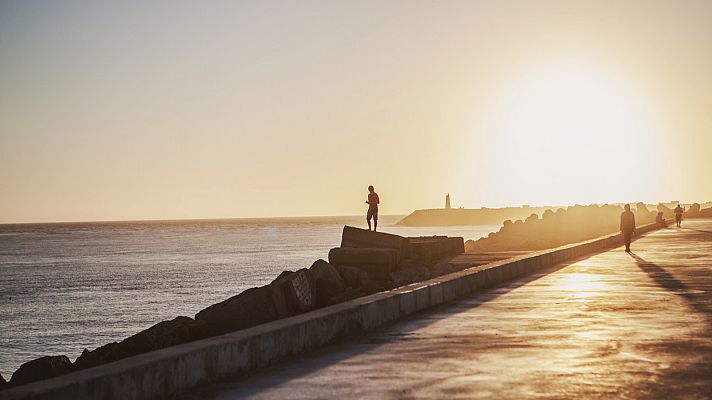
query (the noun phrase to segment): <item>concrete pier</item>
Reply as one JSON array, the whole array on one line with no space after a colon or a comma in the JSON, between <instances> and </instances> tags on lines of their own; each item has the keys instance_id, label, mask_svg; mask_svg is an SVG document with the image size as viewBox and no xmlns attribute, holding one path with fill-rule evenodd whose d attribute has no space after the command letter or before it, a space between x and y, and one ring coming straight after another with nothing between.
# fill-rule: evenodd
<instances>
[{"instance_id":1,"label":"concrete pier","mask_svg":"<svg viewBox=\"0 0 712 400\"><path fill-rule=\"evenodd\" d=\"M250 377L207 386L184 395L182 400L205 399L424 398L540 398L547 399L580 398L709 398L712 394L712 220L686 220L681 230L673 227L651 232L633 243L631 255L621 247L571 262L548 267L516 279L501 287L477 292L460 300L418 313L349 341L331 345L290 362L278 364Z\"/></svg>"},{"instance_id":2,"label":"concrete pier","mask_svg":"<svg viewBox=\"0 0 712 400\"><path fill-rule=\"evenodd\" d=\"M527 254L463 254L445 261L442 266L444 273L452 268L456 271L438 277L352 300L291 317L233 332L130 357L106 364L6 390L0 393L0 398L13 400L44 399L60 400L65 399L154 399L171 398L199 387L251 375L271 365L279 365L298 356L407 318L417 313L463 299L518 278L549 271L551 267L618 246L623 242L621 234L612 234L587 241ZM660 228L656 223L638 227L638 233L643 234ZM457 326L447 327L457 336ZM416 362L429 364L431 360L424 358ZM359 375L345 378L359 382ZM307 397L324 395L311 392ZM299 395L298 391L288 395Z\"/></svg>"}]
</instances>

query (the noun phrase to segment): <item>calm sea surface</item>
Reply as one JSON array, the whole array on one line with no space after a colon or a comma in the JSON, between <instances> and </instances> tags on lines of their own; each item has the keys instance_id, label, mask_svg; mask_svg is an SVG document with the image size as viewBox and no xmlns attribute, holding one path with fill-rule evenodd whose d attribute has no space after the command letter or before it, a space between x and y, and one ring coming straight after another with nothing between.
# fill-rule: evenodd
<instances>
[{"instance_id":1,"label":"calm sea surface","mask_svg":"<svg viewBox=\"0 0 712 400\"><path fill-rule=\"evenodd\" d=\"M282 271L308 267L318 258L327 259L328 250L339 245L343 224L364 226L363 217L315 217L269 219L96 223L15 225L0 225L0 373L7 379L22 363L41 356L65 354L74 361L85 347L91 349L113 341L118 341L161 321L184 315L193 317L196 312L251 287L267 284ZM475 239L486 235L498 227L491 226L414 228L390 226L400 218L383 216L381 231L407 236L442 234Z\"/></svg>"}]
</instances>

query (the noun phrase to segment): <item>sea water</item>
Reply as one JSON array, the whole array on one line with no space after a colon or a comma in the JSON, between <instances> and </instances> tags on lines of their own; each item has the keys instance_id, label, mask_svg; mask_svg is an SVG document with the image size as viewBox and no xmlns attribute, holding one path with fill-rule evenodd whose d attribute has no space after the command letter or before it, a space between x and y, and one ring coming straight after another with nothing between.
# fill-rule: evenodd
<instances>
[{"instance_id":1,"label":"sea water","mask_svg":"<svg viewBox=\"0 0 712 400\"><path fill-rule=\"evenodd\" d=\"M121 340L161 321L183 315L192 317L202 309L251 287L268 284L282 271L308 267L319 258L327 259L329 249L339 245L344 224L366 227L363 217L315 217L298 218L120 222L13 225L0 225L0 372L7 380L22 363L46 355L66 355L72 360L79 356L84 348L93 349L104 344ZM461 236L467 239L476 239L496 230L496 226L440 227L395 227L396 217L383 217L379 230L405 236L438 235Z\"/></svg>"}]
</instances>

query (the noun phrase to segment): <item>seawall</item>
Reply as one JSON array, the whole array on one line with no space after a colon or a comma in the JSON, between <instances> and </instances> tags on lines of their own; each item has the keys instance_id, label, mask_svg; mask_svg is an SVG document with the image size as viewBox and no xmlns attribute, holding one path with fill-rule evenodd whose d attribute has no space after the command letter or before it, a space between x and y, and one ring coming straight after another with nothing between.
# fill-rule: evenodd
<instances>
[{"instance_id":1,"label":"seawall","mask_svg":"<svg viewBox=\"0 0 712 400\"><path fill-rule=\"evenodd\" d=\"M470 294L484 288L494 286L544 267L560 263L622 244L622 235L612 234L587 241L532 253L472 268L380 293L375 294L251 328L128 358L96 367L0 392L0 399L155 399L168 397L197 386L229 377L251 372L289 357L315 349L350 334L371 329L414 313ZM638 227L637 235L659 228L657 223Z\"/></svg>"}]
</instances>

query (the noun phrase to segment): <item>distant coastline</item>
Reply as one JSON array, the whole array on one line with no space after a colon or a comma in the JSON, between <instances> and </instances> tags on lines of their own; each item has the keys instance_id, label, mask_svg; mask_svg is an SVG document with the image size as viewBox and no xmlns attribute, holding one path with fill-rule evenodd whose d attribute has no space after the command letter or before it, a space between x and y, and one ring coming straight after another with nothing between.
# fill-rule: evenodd
<instances>
[{"instance_id":1,"label":"distant coastline","mask_svg":"<svg viewBox=\"0 0 712 400\"><path fill-rule=\"evenodd\" d=\"M478 209L452 208L423 209L414 211L397 222L397 226L422 227L451 226L492 225L500 225L507 220L524 220L534 214L541 216L548 210L555 212L560 209L567 209L573 206L532 206L524 205L519 207L488 208L484 207ZM712 207L712 201L703 203L681 203L686 210L692 213L686 217L693 217L696 211ZM678 202L669 202L654 204L645 204L652 209L657 208L658 204L670 209L676 206ZM608 205L621 206L625 203L613 203Z\"/></svg>"},{"instance_id":2,"label":"distant coastline","mask_svg":"<svg viewBox=\"0 0 712 400\"><path fill-rule=\"evenodd\" d=\"M398 222L397 225L404 226L455 226L478 225L501 225L504 220L512 220L523 219L533 214L542 214L547 210L554 210L561 208L557 206L543 206L531 207L526 205L519 207L489 208L470 209L460 208L451 208L429 209L416 210Z\"/></svg>"}]
</instances>

